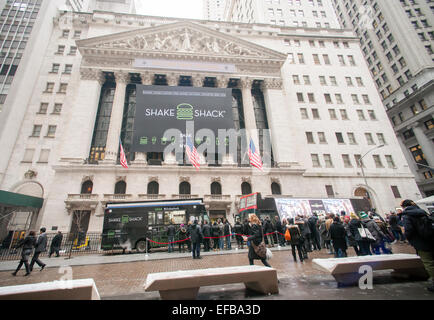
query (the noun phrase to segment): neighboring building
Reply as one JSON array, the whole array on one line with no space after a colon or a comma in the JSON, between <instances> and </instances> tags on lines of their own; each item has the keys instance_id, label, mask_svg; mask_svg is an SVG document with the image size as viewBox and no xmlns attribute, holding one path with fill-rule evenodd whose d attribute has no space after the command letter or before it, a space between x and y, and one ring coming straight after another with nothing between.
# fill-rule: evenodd
<instances>
[{"instance_id":1,"label":"neighboring building","mask_svg":"<svg viewBox=\"0 0 434 320\"><path fill-rule=\"evenodd\" d=\"M392 1L372 1L368 5L366 1L356 0L351 2L339 0L333 0L338 18L344 28L352 28L360 39L363 54L382 99L399 141L421 192L426 196L434 195L434 132L433 128L434 86L434 5L433 1L412 1L408 0Z\"/></svg>"},{"instance_id":2,"label":"neighboring building","mask_svg":"<svg viewBox=\"0 0 434 320\"><path fill-rule=\"evenodd\" d=\"M224 12L226 0L203 0L203 19L206 20L210 20L223 21L224 19Z\"/></svg>"},{"instance_id":3,"label":"neighboring building","mask_svg":"<svg viewBox=\"0 0 434 320\"><path fill-rule=\"evenodd\" d=\"M330 4L329 0L227 0L225 11L225 20L228 21L250 23L263 23L290 27L313 28L340 28L340 26L332 6Z\"/></svg>"},{"instance_id":4,"label":"neighboring building","mask_svg":"<svg viewBox=\"0 0 434 320\"><path fill-rule=\"evenodd\" d=\"M85 13L59 11L49 22L52 29L44 46L28 65L37 66L30 86L22 76L19 83L26 98L22 103L23 115L16 125L18 134L11 142L11 150L1 177L0 189L17 193L24 185L42 192L45 204L37 217L36 226L44 225L49 230L72 231L74 213L83 213L83 229L101 233L105 204L110 201L137 201L151 199L177 199L202 197L212 218L226 217L232 222L240 195L258 191L264 196L322 198L352 198L365 195L368 189L374 207L381 213L393 210L403 198L419 199L417 186L401 150L362 55L358 40L350 30L285 27L261 23L251 24L155 17L97 11ZM134 84L203 87L232 88L232 108L235 129L271 129L272 165L265 174L228 159L218 166L202 163L200 170L174 162L173 158L164 159L160 153L130 153L136 93ZM119 163L119 136L126 151L130 169L124 169ZM159 67L145 67L150 63L162 61ZM364 172L357 164L363 155Z\"/></svg>"}]
</instances>

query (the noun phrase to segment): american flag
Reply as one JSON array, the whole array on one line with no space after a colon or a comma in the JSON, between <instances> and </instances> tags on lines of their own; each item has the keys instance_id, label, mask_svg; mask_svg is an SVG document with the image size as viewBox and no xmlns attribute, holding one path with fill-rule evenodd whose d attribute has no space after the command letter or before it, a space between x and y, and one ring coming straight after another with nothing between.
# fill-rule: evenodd
<instances>
[{"instance_id":1,"label":"american flag","mask_svg":"<svg viewBox=\"0 0 434 320\"><path fill-rule=\"evenodd\" d=\"M121 140L120 142L120 163L124 168L128 169L128 165L126 157L122 144Z\"/></svg>"},{"instance_id":2,"label":"american flag","mask_svg":"<svg viewBox=\"0 0 434 320\"><path fill-rule=\"evenodd\" d=\"M254 143L252 139L250 139L249 152L249 154L250 164L255 167L262 171L263 170L263 166L261 157L258 150L255 147Z\"/></svg>"},{"instance_id":3,"label":"american flag","mask_svg":"<svg viewBox=\"0 0 434 320\"><path fill-rule=\"evenodd\" d=\"M191 164L198 170L200 166L199 163L199 156L195 147L194 146L190 137L186 137L186 153L188 157Z\"/></svg>"}]
</instances>

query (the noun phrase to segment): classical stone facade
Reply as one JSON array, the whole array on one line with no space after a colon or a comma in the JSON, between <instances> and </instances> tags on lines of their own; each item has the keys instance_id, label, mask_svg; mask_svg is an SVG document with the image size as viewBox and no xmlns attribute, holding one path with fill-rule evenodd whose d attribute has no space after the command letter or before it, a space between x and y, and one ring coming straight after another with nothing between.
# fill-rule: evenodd
<instances>
[{"instance_id":1,"label":"classical stone facade","mask_svg":"<svg viewBox=\"0 0 434 320\"><path fill-rule=\"evenodd\" d=\"M88 231L101 232L104 206L109 201L132 201L202 197L212 217L226 216L231 222L237 211L237 203L242 191L241 184L248 183L253 191L269 197L272 193L272 184L279 185L281 196L319 198L354 198L357 190L369 190L374 206L382 213L393 210L403 198L419 198L418 190L366 67L362 60L357 38L347 31L286 28L268 25L169 19L95 11L91 13L59 12L36 84L11 158L0 188L12 191L29 170L38 173L31 178L44 187L44 205L38 217L38 225L70 232L74 212L81 211L89 215ZM243 112L242 120L246 129L253 130L265 124L270 130L274 164L263 173L254 168L241 166L227 158L220 167L203 163L200 170L177 164L173 158L157 159L145 154L128 154L130 169L125 169L118 163L119 137L125 130L125 118L134 84L157 84L165 78L165 85L180 85L186 78L191 86L201 87L212 82L214 87L233 88L238 94L236 102ZM94 145L97 123L103 103L109 103L105 145ZM48 103L48 111L57 106L56 113L38 114L42 103ZM65 36L64 30L80 31L80 40ZM344 77L351 77L360 86L346 87ZM364 157L364 177L356 162L357 156ZM338 61L339 55L356 62L342 66ZM330 59L329 63L318 65L315 55ZM266 117L258 118L261 104L265 109ZM53 73L53 64L59 64L61 72ZM41 162L42 150L49 150L44 153L47 162ZM342 48L335 49L334 42L342 42ZM142 63L150 61L159 65L148 66ZM23 161L30 148L34 153ZM96 156L91 150L104 153ZM374 150L380 143L385 146Z\"/></svg>"}]
</instances>

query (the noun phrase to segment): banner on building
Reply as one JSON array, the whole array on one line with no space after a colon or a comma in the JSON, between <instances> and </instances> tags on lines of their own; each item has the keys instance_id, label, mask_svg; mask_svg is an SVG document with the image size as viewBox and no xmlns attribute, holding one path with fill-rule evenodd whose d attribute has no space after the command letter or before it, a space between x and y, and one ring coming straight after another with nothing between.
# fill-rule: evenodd
<instances>
[{"instance_id":1,"label":"banner on building","mask_svg":"<svg viewBox=\"0 0 434 320\"><path fill-rule=\"evenodd\" d=\"M355 212L350 199L298 199L279 198L275 199L278 212L281 218L294 219L297 215L306 216L311 216L315 211L318 215L332 213L339 215L344 210L348 216L351 212Z\"/></svg>"},{"instance_id":2,"label":"banner on building","mask_svg":"<svg viewBox=\"0 0 434 320\"><path fill-rule=\"evenodd\" d=\"M167 129L177 129L185 135L187 122L194 123L194 134L202 129L210 129L214 135L214 139L218 139L218 129L224 129L226 130L234 128L232 109L232 89L224 88L210 88L162 86L152 86L136 85L137 94L136 99L136 109L135 114L133 140L131 152L163 152L167 145L175 141L169 141L163 136ZM194 142L196 146L200 144L204 141L198 141L195 137Z\"/></svg>"}]
</instances>

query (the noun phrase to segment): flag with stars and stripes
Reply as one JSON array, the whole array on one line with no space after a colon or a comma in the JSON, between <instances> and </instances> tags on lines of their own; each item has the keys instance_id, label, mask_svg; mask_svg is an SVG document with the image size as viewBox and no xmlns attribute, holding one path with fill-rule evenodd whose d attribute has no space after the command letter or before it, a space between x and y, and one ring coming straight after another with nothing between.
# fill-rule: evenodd
<instances>
[{"instance_id":1,"label":"flag with stars and stripes","mask_svg":"<svg viewBox=\"0 0 434 320\"><path fill-rule=\"evenodd\" d=\"M255 167L262 171L263 170L263 166L261 157L259 153L259 150L256 149L254 143L252 139L250 139L249 150L249 154L250 164Z\"/></svg>"}]
</instances>

